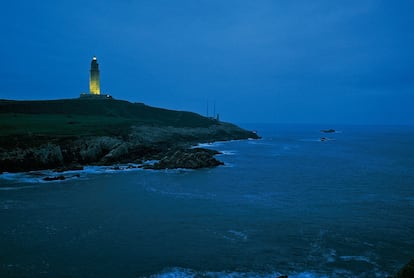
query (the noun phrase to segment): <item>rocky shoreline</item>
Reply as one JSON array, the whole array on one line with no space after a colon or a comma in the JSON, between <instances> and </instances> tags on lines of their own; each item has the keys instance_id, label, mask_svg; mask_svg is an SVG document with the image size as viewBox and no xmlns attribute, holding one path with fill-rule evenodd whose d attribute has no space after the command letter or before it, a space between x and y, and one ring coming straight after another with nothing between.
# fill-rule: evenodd
<instances>
[{"instance_id":1,"label":"rocky shoreline","mask_svg":"<svg viewBox=\"0 0 414 278\"><path fill-rule=\"evenodd\" d=\"M224 123L204 128L186 128L145 126L133 127L127 136L95 136L62 138L58 137L42 138L31 136L12 138L9 147L0 147L0 173L7 172L25 172L37 170L53 169L57 172L82 169L86 165L112 165L132 163L140 164L144 161L153 160L158 162L143 167L157 170L178 168L195 169L218 166L224 164L213 157L219 153L213 150L198 148L190 148L195 144L208 142L247 139L251 138L256 139L260 138L256 133L244 130L234 125ZM50 180L63 179L61 175L57 175Z\"/></svg>"}]
</instances>

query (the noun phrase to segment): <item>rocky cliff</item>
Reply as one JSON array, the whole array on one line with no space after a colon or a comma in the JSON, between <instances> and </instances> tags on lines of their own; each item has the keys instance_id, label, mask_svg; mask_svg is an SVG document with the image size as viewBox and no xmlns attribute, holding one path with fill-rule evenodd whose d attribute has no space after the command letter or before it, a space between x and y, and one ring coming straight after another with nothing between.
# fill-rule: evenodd
<instances>
[{"instance_id":1,"label":"rocky cliff","mask_svg":"<svg viewBox=\"0 0 414 278\"><path fill-rule=\"evenodd\" d=\"M140 163L145 160L160 160L151 168L155 169L176 168L193 168L191 169L216 166L222 164L213 157L217 152L201 149L190 149L190 146L197 143L252 138L259 138L255 133L249 132L230 124L220 124L203 128L189 128L141 126L133 126L128 136L97 136L58 138L50 137L47 143L31 145L27 142L14 142L13 147L0 147L0 172L19 172L46 169L68 169L82 165L110 165L122 163ZM15 137L14 140L21 140L38 142L39 138L34 136L21 138Z\"/></svg>"},{"instance_id":2,"label":"rocky cliff","mask_svg":"<svg viewBox=\"0 0 414 278\"><path fill-rule=\"evenodd\" d=\"M202 150L189 150L190 146L198 143L251 138L258 138L257 134L245 130L231 124L222 122L190 112L164 109L148 106L142 103L132 103L127 101L110 99L95 99L70 99L39 101L22 101L0 100L0 172L16 172L55 168L59 169L78 168L82 165L109 165L121 163L136 163L146 160L160 160L158 164L154 165L153 169L172 168L195 168L216 166L220 163L214 159L214 153Z\"/></svg>"}]
</instances>

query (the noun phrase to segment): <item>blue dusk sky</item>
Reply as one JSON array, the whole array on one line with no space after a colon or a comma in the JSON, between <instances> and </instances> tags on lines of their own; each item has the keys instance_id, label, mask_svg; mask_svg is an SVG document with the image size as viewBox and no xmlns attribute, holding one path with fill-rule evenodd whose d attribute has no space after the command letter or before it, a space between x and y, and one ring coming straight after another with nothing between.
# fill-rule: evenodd
<instances>
[{"instance_id":1,"label":"blue dusk sky","mask_svg":"<svg viewBox=\"0 0 414 278\"><path fill-rule=\"evenodd\" d=\"M239 0L105 0L2 1L0 12L0 99L54 99L78 97L80 93L88 91L90 61L95 54L98 58L101 74L101 91L112 94L114 98L145 103L152 106L191 111L206 115L207 101L212 112L214 102L222 120L239 123L260 122L289 123L414 124L414 1L350 0L345 1L319 0L259 0L255 1Z\"/></svg>"}]
</instances>

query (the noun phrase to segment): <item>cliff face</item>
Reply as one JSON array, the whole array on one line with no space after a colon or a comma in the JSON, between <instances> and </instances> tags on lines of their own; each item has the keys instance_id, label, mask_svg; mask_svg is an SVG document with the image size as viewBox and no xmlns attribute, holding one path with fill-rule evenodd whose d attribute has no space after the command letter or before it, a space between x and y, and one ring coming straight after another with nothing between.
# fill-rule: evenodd
<instances>
[{"instance_id":1,"label":"cliff face","mask_svg":"<svg viewBox=\"0 0 414 278\"><path fill-rule=\"evenodd\" d=\"M152 169L177 168L197 168L217 166L221 163L213 158L215 153L202 150L193 151L188 149L191 145L202 142L207 142L255 138L259 138L255 133L249 132L230 124L223 124L202 128L190 128L139 126L132 127L129 135L124 137L114 136L95 136L67 138L63 139L50 138L49 142L35 146L25 147L20 146L28 146L30 142L22 142L15 147L0 148L0 172L19 172L44 169L69 168L79 165L108 165L120 163L139 163L145 160L161 159L160 163ZM31 140L29 136L20 140Z\"/></svg>"},{"instance_id":2,"label":"cliff face","mask_svg":"<svg viewBox=\"0 0 414 278\"><path fill-rule=\"evenodd\" d=\"M34 148L18 148L10 150L0 149L0 173L5 172L17 172L33 170L53 168L64 164L63 158L62 151L59 145L47 144L42 146Z\"/></svg>"}]
</instances>

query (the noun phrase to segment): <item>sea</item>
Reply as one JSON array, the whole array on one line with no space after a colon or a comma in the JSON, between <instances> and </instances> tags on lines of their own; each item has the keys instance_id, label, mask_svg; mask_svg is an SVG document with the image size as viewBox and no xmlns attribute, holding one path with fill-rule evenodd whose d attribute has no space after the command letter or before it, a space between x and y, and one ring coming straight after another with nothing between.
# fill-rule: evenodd
<instances>
[{"instance_id":1,"label":"sea","mask_svg":"<svg viewBox=\"0 0 414 278\"><path fill-rule=\"evenodd\" d=\"M41 177L52 172L8 173L0 174L0 277L230 277L278 277L284 275L294 278L329 277L386 277L394 274L414 256L414 126L345 126L256 124L242 126L256 131L263 139L219 142L199 146L218 150L222 153L216 157L226 164L216 168L196 170L144 170L121 165L119 170L109 167L87 167L83 170L63 173L70 178L63 181L44 182ZM320 129L335 128L335 133L321 133Z\"/></svg>"}]
</instances>

